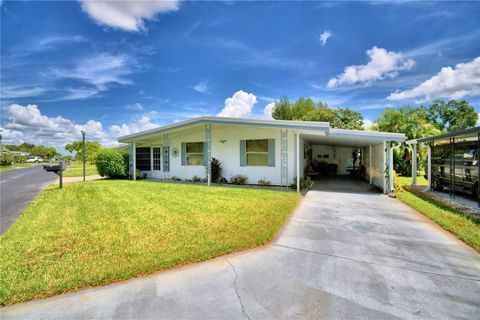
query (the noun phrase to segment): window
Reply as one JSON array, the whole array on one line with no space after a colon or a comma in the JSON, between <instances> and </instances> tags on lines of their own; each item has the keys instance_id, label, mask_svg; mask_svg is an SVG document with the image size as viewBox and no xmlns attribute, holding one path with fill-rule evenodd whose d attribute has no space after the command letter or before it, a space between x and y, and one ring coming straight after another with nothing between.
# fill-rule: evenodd
<instances>
[{"instance_id":1,"label":"window","mask_svg":"<svg viewBox=\"0 0 480 320\"><path fill-rule=\"evenodd\" d=\"M151 169L150 156L150 148L148 147L144 147L140 148L136 148L136 169L138 169L142 171L150 171Z\"/></svg>"},{"instance_id":2,"label":"window","mask_svg":"<svg viewBox=\"0 0 480 320\"><path fill-rule=\"evenodd\" d=\"M186 160L186 165L190 165L197 166L203 165L204 160L203 157L203 142L193 142L189 143L186 143L186 152L185 156Z\"/></svg>"},{"instance_id":3,"label":"window","mask_svg":"<svg viewBox=\"0 0 480 320\"><path fill-rule=\"evenodd\" d=\"M156 147L152 149L153 157L153 170L161 170L161 149L160 147Z\"/></svg>"},{"instance_id":4,"label":"window","mask_svg":"<svg viewBox=\"0 0 480 320\"><path fill-rule=\"evenodd\" d=\"M269 166L269 156L268 139L262 139L260 140L246 140L246 162L247 166Z\"/></svg>"}]
</instances>

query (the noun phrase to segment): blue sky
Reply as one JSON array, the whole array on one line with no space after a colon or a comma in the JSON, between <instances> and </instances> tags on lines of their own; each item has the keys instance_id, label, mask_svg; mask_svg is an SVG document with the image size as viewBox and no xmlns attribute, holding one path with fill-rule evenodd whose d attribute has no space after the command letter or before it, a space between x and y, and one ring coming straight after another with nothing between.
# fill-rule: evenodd
<instances>
[{"instance_id":1,"label":"blue sky","mask_svg":"<svg viewBox=\"0 0 480 320\"><path fill-rule=\"evenodd\" d=\"M87 1L7 1L1 4L1 76L2 134L4 142L15 143L26 141L61 146L78 137L78 131L85 126L91 137L107 145L114 145L117 136L201 115L214 115L269 118L272 101L283 96L293 99L303 96L325 101L332 107L347 107L360 111L370 123L386 108L409 104L426 103L437 98L468 99L478 110L480 98L480 2L474 2L324 2L199 2L151 1L142 3Z\"/></svg>"}]
</instances>

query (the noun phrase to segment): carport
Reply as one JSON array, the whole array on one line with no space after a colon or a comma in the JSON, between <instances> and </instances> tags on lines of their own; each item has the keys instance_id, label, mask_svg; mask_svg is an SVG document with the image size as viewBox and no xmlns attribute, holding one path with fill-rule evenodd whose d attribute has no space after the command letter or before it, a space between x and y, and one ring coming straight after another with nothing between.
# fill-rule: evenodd
<instances>
[{"instance_id":1,"label":"carport","mask_svg":"<svg viewBox=\"0 0 480 320\"><path fill-rule=\"evenodd\" d=\"M405 134L354 130L330 129L327 134L319 134L315 132L303 132L297 135L298 168L304 176L309 176L316 181L316 188L323 190L338 190L353 188L352 190L368 190L373 184L385 193L393 191L393 179L389 179L393 174L393 147L405 141Z\"/></svg>"}]
</instances>

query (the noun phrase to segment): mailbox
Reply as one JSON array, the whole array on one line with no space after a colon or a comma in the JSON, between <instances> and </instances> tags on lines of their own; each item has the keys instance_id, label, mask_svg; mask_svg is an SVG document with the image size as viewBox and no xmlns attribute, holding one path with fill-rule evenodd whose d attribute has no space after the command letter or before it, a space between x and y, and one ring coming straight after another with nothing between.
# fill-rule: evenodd
<instances>
[{"instance_id":1,"label":"mailbox","mask_svg":"<svg viewBox=\"0 0 480 320\"><path fill-rule=\"evenodd\" d=\"M63 172L66 168L68 165L68 163L60 162L57 164L49 164L43 165L43 169L47 172L53 172L59 176L59 185L61 189L63 185Z\"/></svg>"}]
</instances>

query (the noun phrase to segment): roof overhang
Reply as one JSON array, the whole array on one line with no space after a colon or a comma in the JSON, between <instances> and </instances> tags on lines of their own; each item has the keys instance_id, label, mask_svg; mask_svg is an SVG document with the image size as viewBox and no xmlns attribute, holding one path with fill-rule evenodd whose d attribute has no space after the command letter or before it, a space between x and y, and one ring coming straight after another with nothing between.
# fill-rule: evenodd
<instances>
[{"instance_id":1,"label":"roof overhang","mask_svg":"<svg viewBox=\"0 0 480 320\"><path fill-rule=\"evenodd\" d=\"M306 140L329 145L339 145L357 147L362 147L388 141L405 142L405 135L401 133L394 133L370 131L337 129L331 128L328 122L303 121L277 120L252 119L217 117L209 117L205 116L171 124L125 136L119 137L118 140L120 143L141 142L147 140L157 139L162 133L171 133L188 127L192 127L206 123L217 124L251 126L296 129Z\"/></svg>"},{"instance_id":2,"label":"roof overhang","mask_svg":"<svg viewBox=\"0 0 480 320\"><path fill-rule=\"evenodd\" d=\"M404 142L406 138L404 134L398 133L394 133L371 131L336 129L335 129L331 128L326 135L318 135L306 132L302 134L302 137L310 143L332 146L342 146L347 147L360 148L378 144L388 141L399 142Z\"/></svg>"},{"instance_id":3,"label":"roof overhang","mask_svg":"<svg viewBox=\"0 0 480 320\"><path fill-rule=\"evenodd\" d=\"M460 136L468 135L476 133L478 134L480 131L480 126L477 127L469 128L468 129L460 130L440 135L429 137L416 139L412 139L405 142L408 144L414 144L426 142L430 142L438 140L442 140Z\"/></svg>"},{"instance_id":4,"label":"roof overhang","mask_svg":"<svg viewBox=\"0 0 480 320\"><path fill-rule=\"evenodd\" d=\"M252 126L284 128L306 130L327 131L330 127L328 122L302 121L276 120L251 119L219 117L207 117L206 116L187 120L171 124L125 136L119 137L118 140L121 143L127 143L135 141L137 139L147 137L147 136L160 134L190 126L206 123L219 124Z\"/></svg>"}]
</instances>

